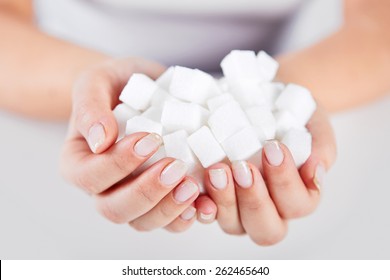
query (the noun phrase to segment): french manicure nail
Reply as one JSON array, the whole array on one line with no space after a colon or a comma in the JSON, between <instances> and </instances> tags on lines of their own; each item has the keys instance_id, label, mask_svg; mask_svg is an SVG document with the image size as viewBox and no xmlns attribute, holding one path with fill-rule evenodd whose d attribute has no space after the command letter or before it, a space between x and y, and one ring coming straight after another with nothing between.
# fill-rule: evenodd
<instances>
[{"instance_id":1,"label":"french manicure nail","mask_svg":"<svg viewBox=\"0 0 390 280\"><path fill-rule=\"evenodd\" d=\"M196 184L191 181L187 181L185 182L177 188L175 189L174 194L174 198L177 202L182 203L186 201L191 198L194 194L198 192L199 188Z\"/></svg>"},{"instance_id":2,"label":"french manicure nail","mask_svg":"<svg viewBox=\"0 0 390 280\"><path fill-rule=\"evenodd\" d=\"M206 213L200 213L200 219L204 221L210 221L214 219L214 213L204 214Z\"/></svg>"},{"instance_id":3,"label":"french manicure nail","mask_svg":"<svg viewBox=\"0 0 390 280\"><path fill-rule=\"evenodd\" d=\"M267 140L264 146L264 149L266 157L270 165L274 166L276 167L281 165L284 159L284 155L282 150L277 140L270 140L268 142Z\"/></svg>"},{"instance_id":4,"label":"french manicure nail","mask_svg":"<svg viewBox=\"0 0 390 280\"><path fill-rule=\"evenodd\" d=\"M89 129L88 136L88 143L93 153L96 153L97 149L104 143L106 136L104 128L102 124L100 123L96 123Z\"/></svg>"},{"instance_id":5,"label":"french manicure nail","mask_svg":"<svg viewBox=\"0 0 390 280\"><path fill-rule=\"evenodd\" d=\"M318 164L316 168L313 181L318 190L320 191L323 186L326 173L326 171L323 165L322 164Z\"/></svg>"},{"instance_id":6,"label":"french manicure nail","mask_svg":"<svg viewBox=\"0 0 390 280\"><path fill-rule=\"evenodd\" d=\"M152 152L157 150L162 143L162 139L161 138L158 134L152 133L151 133L141 139L135 144L134 149L135 153L139 156L144 157L150 155Z\"/></svg>"},{"instance_id":7,"label":"french manicure nail","mask_svg":"<svg viewBox=\"0 0 390 280\"><path fill-rule=\"evenodd\" d=\"M217 189L222 189L226 188L227 184L227 175L225 169L221 168L222 169L210 169L209 172L209 176L212 186L216 188Z\"/></svg>"},{"instance_id":8,"label":"french manicure nail","mask_svg":"<svg viewBox=\"0 0 390 280\"><path fill-rule=\"evenodd\" d=\"M235 161L232 163L233 175L238 185L244 188L248 188L252 186L253 182L252 173L246 161Z\"/></svg>"},{"instance_id":9,"label":"french manicure nail","mask_svg":"<svg viewBox=\"0 0 390 280\"><path fill-rule=\"evenodd\" d=\"M188 167L183 161L179 160L175 160L170 164L161 172L160 179L163 184L167 186L170 186L176 183L183 178L188 170Z\"/></svg>"},{"instance_id":10,"label":"french manicure nail","mask_svg":"<svg viewBox=\"0 0 390 280\"><path fill-rule=\"evenodd\" d=\"M191 206L187 208L180 216L182 219L187 221L192 219L196 214L196 208L195 208Z\"/></svg>"}]
</instances>

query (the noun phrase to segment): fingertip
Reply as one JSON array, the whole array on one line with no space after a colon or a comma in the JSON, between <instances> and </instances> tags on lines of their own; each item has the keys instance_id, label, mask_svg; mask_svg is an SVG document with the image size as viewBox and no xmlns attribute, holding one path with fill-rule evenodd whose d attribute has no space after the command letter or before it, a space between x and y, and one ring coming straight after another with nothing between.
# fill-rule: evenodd
<instances>
[{"instance_id":1,"label":"fingertip","mask_svg":"<svg viewBox=\"0 0 390 280\"><path fill-rule=\"evenodd\" d=\"M198 198L195 203L197 211L197 217L199 222L206 224L212 223L215 219L217 214L217 207L215 203L206 195L203 195Z\"/></svg>"}]
</instances>

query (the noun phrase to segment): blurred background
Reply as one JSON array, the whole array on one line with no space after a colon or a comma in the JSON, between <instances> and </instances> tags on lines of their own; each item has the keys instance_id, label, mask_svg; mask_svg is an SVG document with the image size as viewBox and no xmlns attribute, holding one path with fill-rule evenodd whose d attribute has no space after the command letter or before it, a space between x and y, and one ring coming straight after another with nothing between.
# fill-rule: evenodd
<instances>
[{"instance_id":1,"label":"blurred background","mask_svg":"<svg viewBox=\"0 0 390 280\"><path fill-rule=\"evenodd\" d=\"M187 233L173 234L160 230L148 233L139 233L127 226L113 225L98 215L90 198L78 189L64 182L58 171L59 154L66 131L66 124L39 122L0 112L0 222L0 259L386 259L390 258L390 222L388 216L390 209L389 161L390 155L390 127L387 122L390 118L390 98L388 97L368 106L333 115L331 119L335 129L338 147L338 160L329 174L322 195L322 201L318 210L311 216L291 222L288 236L283 242L275 246L264 248L255 246L247 237L235 237L224 234L217 224L209 225L195 224ZM275 53L307 46L336 30L342 20L340 0L314 0L308 2L288 23L272 48Z\"/></svg>"}]
</instances>

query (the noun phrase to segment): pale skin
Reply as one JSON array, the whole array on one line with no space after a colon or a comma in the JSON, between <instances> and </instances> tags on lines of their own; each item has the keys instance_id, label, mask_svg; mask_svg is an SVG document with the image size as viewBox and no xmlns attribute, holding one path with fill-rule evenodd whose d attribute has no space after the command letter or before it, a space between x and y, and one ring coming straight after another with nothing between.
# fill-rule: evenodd
<instances>
[{"instance_id":1,"label":"pale skin","mask_svg":"<svg viewBox=\"0 0 390 280\"><path fill-rule=\"evenodd\" d=\"M118 223L128 223L136 229L143 231L163 227L176 233L188 229L197 217L202 223L209 223L216 219L224 231L230 234L248 234L257 245L269 245L277 243L286 235L288 219L302 217L314 211L320 199L319 181L316 177L316 169L321 166L328 171L335 159L335 140L324 109L320 106L307 126L313 137L312 155L298 171L287 148L279 144L284 160L277 166L273 166L267 155L263 154L263 168L261 172L251 165L247 165L252 180L250 186L241 187L230 165L220 163L208 168L225 172L227 185L223 188L215 188L209 179L209 171L204 172L208 195L200 195L197 191L183 202L175 199L185 183L196 181L184 175L168 185L163 184L161 172L175 160L167 158L157 163L138 176L131 176L132 172L154 153L143 156L136 155L135 146L148 134L140 133L128 136L116 144L117 128L111 109L117 104L120 91L132 73L141 72L155 79L164 71L164 67L156 63L137 58L113 60L105 55L47 36L35 28L31 16L30 1L0 1L0 33L2 37L0 48L0 107L6 110L41 119L66 119L70 116L69 132L64 146L61 164L64 176L70 181L90 193L96 201L98 210L111 221ZM340 110L363 104L386 94L390 88L390 36L386 29L390 24L390 3L386 0L345 0L346 22L340 30L323 41L305 50L280 56L279 60L281 65L278 77L281 81L301 83L311 89L319 104L323 104L327 110ZM91 127L100 123L104 129L104 139L97 145L92 145L89 138Z\"/></svg>"}]
</instances>

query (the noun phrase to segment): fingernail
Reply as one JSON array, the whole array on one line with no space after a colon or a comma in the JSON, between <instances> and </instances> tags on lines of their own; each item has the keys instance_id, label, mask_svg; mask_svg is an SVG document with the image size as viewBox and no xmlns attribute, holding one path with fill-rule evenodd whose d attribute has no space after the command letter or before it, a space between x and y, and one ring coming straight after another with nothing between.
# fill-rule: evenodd
<instances>
[{"instance_id":1,"label":"fingernail","mask_svg":"<svg viewBox=\"0 0 390 280\"><path fill-rule=\"evenodd\" d=\"M162 143L162 139L161 138L158 134L152 133L146 136L138 141L135 145L134 148L135 153L139 156L143 157L147 156L152 153L152 152L157 150Z\"/></svg>"},{"instance_id":2,"label":"fingernail","mask_svg":"<svg viewBox=\"0 0 390 280\"><path fill-rule=\"evenodd\" d=\"M192 219L196 214L196 208L195 208L191 206L187 208L180 216L182 219L187 221Z\"/></svg>"},{"instance_id":3,"label":"fingernail","mask_svg":"<svg viewBox=\"0 0 390 280\"><path fill-rule=\"evenodd\" d=\"M238 185L244 188L248 188L252 186L253 182L252 173L246 161L235 161L232 163L233 175Z\"/></svg>"},{"instance_id":4,"label":"fingernail","mask_svg":"<svg viewBox=\"0 0 390 280\"><path fill-rule=\"evenodd\" d=\"M161 173L160 179L163 184L167 186L173 185L183 178L188 170L187 166L183 161L179 160L175 160L170 164L166 167L164 169Z\"/></svg>"},{"instance_id":5,"label":"fingernail","mask_svg":"<svg viewBox=\"0 0 390 280\"><path fill-rule=\"evenodd\" d=\"M267 160L269 163L271 165L276 167L281 165L284 159L284 155L282 150L277 140L270 140L268 142L267 140L264 146L264 149Z\"/></svg>"},{"instance_id":6,"label":"fingernail","mask_svg":"<svg viewBox=\"0 0 390 280\"><path fill-rule=\"evenodd\" d=\"M88 135L88 143L93 153L96 153L97 149L104 143L106 135L105 132L103 125L100 123L96 123L98 124L94 124L90 129Z\"/></svg>"},{"instance_id":7,"label":"fingernail","mask_svg":"<svg viewBox=\"0 0 390 280\"><path fill-rule=\"evenodd\" d=\"M214 219L214 213L204 214L206 213L200 213L200 219L204 221L210 221Z\"/></svg>"},{"instance_id":8,"label":"fingernail","mask_svg":"<svg viewBox=\"0 0 390 280\"><path fill-rule=\"evenodd\" d=\"M319 192L323 186L324 181L326 173L326 171L323 165L322 164L318 164L316 168L313 181Z\"/></svg>"},{"instance_id":9,"label":"fingernail","mask_svg":"<svg viewBox=\"0 0 390 280\"><path fill-rule=\"evenodd\" d=\"M209 176L211 183L215 189L222 189L226 188L227 184L227 176L226 171L222 168L220 169L210 169L209 172Z\"/></svg>"},{"instance_id":10,"label":"fingernail","mask_svg":"<svg viewBox=\"0 0 390 280\"><path fill-rule=\"evenodd\" d=\"M185 182L177 188L175 189L174 194L174 198L177 202L181 203L185 202L189 199L196 193L197 193L199 189L197 185L191 181L187 181Z\"/></svg>"}]
</instances>

